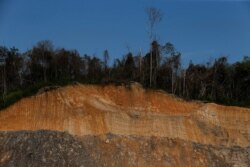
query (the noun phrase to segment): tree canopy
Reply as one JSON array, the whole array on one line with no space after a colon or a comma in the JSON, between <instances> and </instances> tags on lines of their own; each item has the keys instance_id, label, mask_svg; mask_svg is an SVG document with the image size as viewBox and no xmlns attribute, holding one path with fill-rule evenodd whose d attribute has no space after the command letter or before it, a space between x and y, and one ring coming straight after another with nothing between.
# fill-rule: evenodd
<instances>
[{"instance_id":1,"label":"tree canopy","mask_svg":"<svg viewBox=\"0 0 250 167\"><path fill-rule=\"evenodd\" d=\"M168 43L161 45L157 41L153 41L149 52L144 55L134 55L130 52L123 57L115 60L112 66L108 64L109 58L109 53L107 49L103 53L103 58L87 55L81 55L75 50L55 49L51 41L40 41L32 48L22 54L17 48L0 47L0 58L6 62L0 64L0 91L1 95L0 104L1 108L25 96L30 95L39 88L46 85L62 85L74 82L101 84L107 83L136 81L142 84L145 88L149 88L150 55L152 54L152 83L151 88L156 89L161 89L187 99L195 99L229 105L250 106L250 57L244 57L243 60L230 64L225 56L220 57L206 64L194 64L191 62L185 69L181 64L181 53L176 49L172 43Z\"/></svg>"}]
</instances>

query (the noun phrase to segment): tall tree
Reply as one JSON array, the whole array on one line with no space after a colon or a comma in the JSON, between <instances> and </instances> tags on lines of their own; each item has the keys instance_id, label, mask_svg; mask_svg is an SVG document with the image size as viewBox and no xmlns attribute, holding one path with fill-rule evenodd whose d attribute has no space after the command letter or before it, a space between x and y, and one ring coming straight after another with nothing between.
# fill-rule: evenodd
<instances>
[{"instance_id":1,"label":"tall tree","mask_svg":"<svg viewBox=\"0 0 250 167\"><path fill-rule=\"evenodd\" d=\"M20 88L18 87L22 86L23 81L22 75L23 59L17 48L14 47L9 49L8 55L6 59L6 67L7 83L9 88L11 89Z\"/></svg>"},{"instance_id":2,"label":"tall tree","mask_svg":"<svg viewBox=\"0 0 250 167\"><path fill-rule=\"evenodd\" d=\"M29 56L30 58L30 64L31 70L33 74L33 78L40 77L42 77L44 82L47 82L47 71L50 67L52 59L53 51L53 45L51 41L46 40L38 42L36 46L34 46Z\"/></svg>"},{"instance_id":3,"label":"tall tree","mask_svg":"<svg viewBox=\"0 0 250 167\"><path fill-rule=\"evenodd\" d=\"M107 49L106 49L103 54L103 58L105 71L107 70L108 66L109 57L109 53Z\"/></svg>"},{"instance_id":4,"label":"tall tree","mask_svg":"<svg viewBox=\"0 0 250 167\"><path fill-rule=\"evenodd\" d=\"M234 96L236 100L237 98L237 102L245 102L247 105L247 102L249 107L250 105L249 106L250 96L250 61L250 57L244 57L244 59L240 62L238 62L233 65L235 69L235 73L233 77L234 82Z\"/></svg>"},{"instance_id":5,"label":"tall tree","mask_svg":"<svg viewBox=\"0 0 250 167\"><path fill-rule=\"evenodd\" d=\"M176 50L173 44L168 42L162 48L162 50L165 54L166 55L165 64L171 71L171 92L174 94L177 88L177 76L179 69L180 71L181 61L181 53L177 51Z\"/></svg>"},{"instance_id":6,"label":"tall tree","mask_svg":"<svg viewBox=\"0 0 250 167\"><path fill-rule=\"evenodd\" d=\"M1 63L0 61L1 72L2 72L1 76L2 88L3 86L2 92L3 96L7 93L7 89L6 78L6 59L8 55L8 49L5 47L0 47L0 57Z\"/></svg>"},{"instance_id":7,"label":"tall tree","mask_svg":"<svg viewBox=\"0 0 250 167\"><path fill-rule=\"evenodd\" d=\"M94 57L90 59L88 63L89 63L88 66L88 79L91 81L89 82L96 83L97 83L101 81L102 69L102 65L103 61L102 63L101 60L94 56Z\"/></svg>"},{"instance_id":8,"label":"tall tree","mask_svg":"<svg viewBox=\"0 0 250 167\"><path fill-rule=\"evenodd\" d=\"M135 69L135 64L134 59L132 53L128 53L126 57L126 61L125 61L123 73L125 81L126 80L130 80L130 81L134 79Z\"/></svg>"},{"instance_id":9,"label":"tall tree","mask_svg":"<svg viewBox=\"0 0 250 167\"><path fill-rule=\"evenodd\" d=\"M150 7L146 9L146 13L148 17L149 33L149 37L150 41L152 41L156 40L156 35L154 31L155 25L161 21L163 17L163 14L160 9L158 9L154 7ZM150 77L149 81L150 83L150 87L152 87L152 61L153 61L152 59L153 55L151 47L150 48L150 72L149 77Z\"/></svg>"}]
</instances>

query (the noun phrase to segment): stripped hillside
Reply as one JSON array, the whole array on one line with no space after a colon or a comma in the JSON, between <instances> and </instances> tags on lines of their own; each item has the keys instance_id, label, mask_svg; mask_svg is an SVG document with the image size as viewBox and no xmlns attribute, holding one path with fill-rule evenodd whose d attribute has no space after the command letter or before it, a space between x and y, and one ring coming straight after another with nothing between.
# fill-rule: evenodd
<instances>
[{"instance_id":1,"label":"stripped hillside","mask_svg":"<svg viewBox=\"0 0 250 167\"><path fill-rule=\"evenodd\" d=\"M48 149L53 149L53 143L57 140L55 133L66 135L72 136L71 138L80 142L79 146L90 149L85 157L92 156L92 161L98 163L92 166L121 166L123 160L131 163L124 166L211 166L211 163L216 166L249 166L250 158L250 109L245 108L224 106L210 103L205 103L194 101L185 101L162 91L145 90L139 84L135 83L127 86L115 86L73 85L56 89L38 94L29 98L25 98L0 112L1 150L5 150L0 153L0 164L11 165L11 159L14 158L15 148L19 148L9 139L18 138L19 134L22 136L18 141L28 146L27 141L30 137L35 141L39 140L43 144L47 135L52 133L51 142L47 143ZM126 154L129 152L134 156L128 156L124 159L118 158L113 164L107 155L115 156L118 152ZM147 163L144 156L152 159L152 163ZM39 135L42 129L44 134L39 138L34 136ZM82 155L80 147L74 151ZM158 161L153 161L154 156L159 156ZM196 155L197 160L192 159L192 155ZM214 163L213 159L218 159L218 164ZM39 165L32 161L31 166ZM80 161L74 166L81 166ZM169 159L165 163L164 156ZM61 162L59 157L56 162ZM30 142L31 147L35 143ZM123 144L123 150L119 149ZM237 158L232 160L233 155ZM96 144L89 144L94 141ZM129 158L133 157L133 162ZM39 147L44 146L41 143ZM56 154L60 154L59 150ZM66 158L62 155L62 159Z\"/></svg>"}]
</instances>

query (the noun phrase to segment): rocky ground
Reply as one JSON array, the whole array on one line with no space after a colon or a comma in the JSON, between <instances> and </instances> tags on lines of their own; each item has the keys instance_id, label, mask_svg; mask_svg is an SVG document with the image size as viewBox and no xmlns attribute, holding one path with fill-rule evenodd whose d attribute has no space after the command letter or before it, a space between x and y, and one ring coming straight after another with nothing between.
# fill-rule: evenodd
<instances>
[{"instance_id":1,"label":"rocky ground","mask_svg":"<svg viewBox=\"0 0 250 167\"><path fill-rule=\"evenodd\" d=\"M23 99L9 107L0 111L0 167L14 167L56 166L61 167L65 166L76 167L188 167L250 167L250 108L223 106L211 103L205 103L194 101L186 101L162 91L144 90L139 84L135 83L128 86L119 86L109 85L105 86L87 85L72 85L51 90L47 88L37 95Z\"/></svg>"},{"instance_id":2,"label":"rocky ground","mask_svg":"<svg viewBox=\"0 0 250 167\"><path fill-rule=\"evenodd\" d=\"M243 148L238 146L227 147L225 146L220 146L206 145L192 142L188 142L180 139L174 139L159 137L123 136L110 134L95 136L85 136L79 137L73 136L65 132L61 132L41 130L42 131L27 131L5 132L0 132L0 167L10 167L15 166L22 167L51 166L90 167L113 167L111 166L120 167L151 167L162 166L166 167L170 166L179 167L184 167L188 166L197 167L250 167L250 147Z\"/></svg>"}]
</instances>

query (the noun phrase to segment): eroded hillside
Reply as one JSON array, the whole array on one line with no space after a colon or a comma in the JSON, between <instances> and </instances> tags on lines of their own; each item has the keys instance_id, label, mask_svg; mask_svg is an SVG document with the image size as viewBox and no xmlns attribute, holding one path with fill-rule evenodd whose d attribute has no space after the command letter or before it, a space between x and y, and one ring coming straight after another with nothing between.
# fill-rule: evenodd
<instances>
[{"instance_id":1,"label":"eroded hillside","mask_svg":"<svg viewBox=\"0 0 250 167\"><path fill-rule=\"evenodd\" d=\"M212 155L216 157L227 166L239 165L248 167L250 159L249 151L250 145L250 109L235 107L229 107L212 104L207 104L199 102L188 102L175 97L160 91L144 90L139 84L132 84L129 86L110 86L76 85L60 88L39 94L35 96L23 99L10 107L0 112L0 131L7 131L8 133L22 130L29 131L45 130L50 131L61 131L85 140L86 136L97 136L102 139L100 136L105 136L111 134L118 137L120 141L131 140L130 144L123 146L137 157L133 165L125 165L128 166L153 166L158 164L148 165L151 163L140 163L139 159L143 156L143 149L127 148L126 147L138 147L153 137L156 140L155 147L159 148L156 154L164 155L169 154L169 159L174 158L176 164L168 162L168 166L182 166L185 164L188 166L200 166L198 165L193 165L192 157L189 158L188 162L181 165L181 161L182 157L188 157L196 153L194 147L199 145L202 152L198 154L203 158L204 166L210 166L208 160L212 162ZM229 155L234 147L240 148L237 153L239 157L244 157L229 163ZM175 155L169 146L161 145L161 143L170 140L175 143L173 147ZM107 152L106 154L115 154L120 151L110 146L111 151ZM0 157L0 163L7 162L7 160L2 160L5 154L1 152ZM107 149L103 146L97 145L98 149L105 149L101 151L103 155ZM154 157L154 152L149 152L146 156L150 158ZM2 137L2 145L8 141L6 138ZM101 163L101 156L99 166L106 166ZM158 165L164 166L163 160ZM221 150L216 153L216 149ZM92 154L98 155L98 152ZM228 151L221 151L224 149Z\"/></svg>"}]
</instances>

